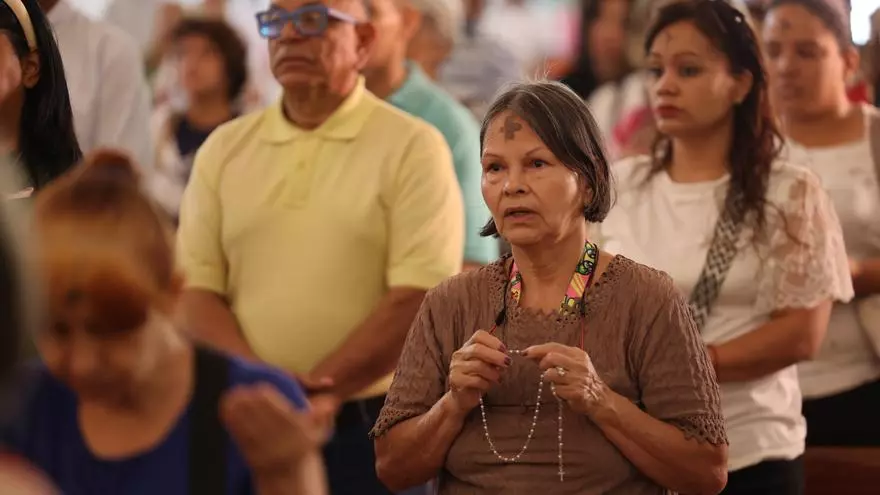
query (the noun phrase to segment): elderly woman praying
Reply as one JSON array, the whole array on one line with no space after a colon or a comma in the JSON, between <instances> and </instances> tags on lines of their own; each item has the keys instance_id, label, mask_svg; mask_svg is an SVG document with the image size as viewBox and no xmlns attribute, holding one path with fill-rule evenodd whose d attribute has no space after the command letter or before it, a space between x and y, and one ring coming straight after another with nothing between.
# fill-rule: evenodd
<instances>
[{"instance_id":1,"label":"elderly woman praying","mask_svg":"<svg viewBox=\"0 0 880 495\"><path fill-rule=\"evenodd\" d=\"M541 82L517 85L496 99L481 129L484 198L493 215L482 234L499 235L511 244L513 254L476 271L461 274L429 292L407 340L392 387L374 431L379 477L394 491L439 477L439 492L444 495L484 493L625 494L660 494L672 491L696 494L717 494L726 483L727 441L715 376L686 303L668 276L623 257L608 254L588 239L588 222L601 222L612 205L609 165L599 142L597 127L585 104L572 91L557 83Z\"/></svg>"}]
</instances>

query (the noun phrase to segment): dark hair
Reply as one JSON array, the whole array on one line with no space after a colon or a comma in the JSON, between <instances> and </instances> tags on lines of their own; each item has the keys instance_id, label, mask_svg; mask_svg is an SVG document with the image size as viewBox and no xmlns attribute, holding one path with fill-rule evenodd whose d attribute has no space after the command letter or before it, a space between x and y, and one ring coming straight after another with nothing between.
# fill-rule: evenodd
<instances>
[{"instance_id":1,"label":"dark hair","mask_svg":"<svg viewBox=\"0 0 880 495\"><path fill-rule=\"evenodd\" d=\"M17 247L6 210L0 213L0 299L0 333L0 380L0 385L5 385L12 371L18 363L23 346L23 335L26 331L25 297L21 269L22 264L17 253ZM5 210L9 208L5 205L0 203L0 208Z\"/></svg>"},{"instance_id":2,"label":"dark hair","mask_svg":"<svg viewBox=\"0 0 880 495\"><path fill-rule=\"evenodd\" d=\"M578 55L569 74L559 80L584 99L588 98L602 83L598 78L593 67L593 62L587 49L588 41L588 32L600 17L602 6L609 0L581 0L580 31L578 49ZM629 5L630 10L628 20L632 15L633 7Z\"/></svg>"},{"instance_id":3,"label":"dark hair","mask_svg":"<svg viewBox=\"0 0 880 495\"><path fill-rule=\"evenodd\" d=\"M39 80L34 87L25 89L23 107L19 126L20 132L18 147L22 162L32 186L38 189L62 174L82 158L82 153L76 136L69 94L62 61L52 28L36 0L22 0L33 25L40 64ZM31 52L21 25L13 12L5 2L0 2L0 29L10 41L20 60Z\"/></svg>"},{"instance_id":4,"label":"dark hair","mask_svg":"<svg viewBox=\"0 0 880 495\"><path fill-rule=\"evenodd\" d=\"M176 42L191 36L204 37L215 46L223 59L229 88L228 97L232 100L237 99L243 91L247 78L247 49L240 37L229 24L221 20L202 18L187 18L180 22L173 32L172 39Z\"/></svg>"},{"instance_id":5,"label":"dark hair","mask_svg":"<svg viewBox=\"0 0 880 495\"><path fill-rule=\"evenodd\" d=\"M853 46L850 18L851 6L844 0L771 0L766 9L768 16L773 10L786 5L796 5L803 8L819 19L836 38L842 50Z\"/></svg>"},{"instance_id":6,"label":"dark hair","mask_svg":"<svg viewBox=\"0 0 880 495\"><path fill-rule=\"evenodd\" d=\"M491 105L483 120L480 133L481 153L487 131L492 121L503 112L510 111L526 122L549 149L564 165L576 173L583 182L592 192L591 201L583 208L583 217L590 222L602 222L612 206L612 189L609 163L601 141L601 133L585 102L568 87L558 82L546 81L540 82L517 83L498 96ZM483 236L498 236L498 229L491 218L479 234Z\"/></svg>"},{"instance_id":7,"label":"dark hair","mask_svg":"<svg viewBox=\"0 0 880 495\"><path fill-rule=\"evenodd\" d=\"M743 102L734 108L733 137L729 152L730 182L725 206L738 224L748 218L755 223L757 233L765 226L765 200L772 165L779 155L783 140L776 123L769 99L767 78L759 42L755 33L741 12L722 0L679 0L660 9L647 33L644 49L647 54L657 36L668 27L679 22L691 22L728 59L733 74L751 73L753 83ZM654 144L652 174L668 166L672 158L672 145L670 137L659 134Z\"/></svg>"}]
</instances>

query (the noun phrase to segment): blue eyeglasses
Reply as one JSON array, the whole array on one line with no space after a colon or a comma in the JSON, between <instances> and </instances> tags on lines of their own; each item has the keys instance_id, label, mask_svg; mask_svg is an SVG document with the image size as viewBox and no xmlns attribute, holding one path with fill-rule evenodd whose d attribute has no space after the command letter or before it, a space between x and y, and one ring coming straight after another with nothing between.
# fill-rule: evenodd
<instances>
[{"instance_id":1,"label":"blue eyeglasses","mask_svg":"<svg viewBox=\"0 0 880 495\"><path fill-rule=\"evenodd\" d=\"M352 24L357 24L358 20L350 15L324 5L308 5L292 11L275 8L256 14L259 32L262 38L271 39L279 37L285 25L291 22L298 35L305 37L317 37L323 35L331 20L335 20Z\"/></svg>"}]
</instances>

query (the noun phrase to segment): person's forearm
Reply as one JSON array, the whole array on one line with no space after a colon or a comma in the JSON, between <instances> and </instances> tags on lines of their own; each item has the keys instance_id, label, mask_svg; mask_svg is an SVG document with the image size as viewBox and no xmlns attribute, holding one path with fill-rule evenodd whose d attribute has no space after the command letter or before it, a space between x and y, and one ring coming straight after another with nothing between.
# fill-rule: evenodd
<instances>
[{"instance_id":1,"label":"person's forearm","mask_svg":"<svg viewBox=\"0 0 880 495\"><path fill-rule=\"evenodd\" d=\"M739 382L755 380L803 361L812 359L818 351L826 331L832 303L828 300L816 308L809 310L800 310L777 316L754 330L723 344L714 346L714 364L719 382Z\"/></svg>"},{"instance_id":2,"label":"person's forearm","mask_svg":"<svg viewBox=\"0 0 880 495\"><path fill-rule=\"evenodd\" d=\"M425 483L434 478L442 467L450 447L462 430L466 416L455 410L450 397L447 393L425 414L397 424L375 440L376 468L379 479L390 489L396 492Z\"/></svg>"},{"instance_id":3,"label":"person's forearm","mask_svg":"<svg viewBox=\"0 0 880 495\"><path fill-rule=\"evenodd\" d=\"M394 370L403 347L408 331L424 297L425 291L417 289L391 289L381 300L371 315L348 337L345 342L315 367L309 374L315 377L328 377L334 381L333 392L344 399L363 390Z\"/></svg>"},{"instance_id":4,"label":"person's forearm","mask_svg":"<svg viewBox=\"0 0 880 495\"><path fill-rule=\"evenodd\" d=\"M880 258L874 258L855 262L855 264L852 275L853 286L857 297L863 297L878 294L880 294Z\"/></svg>"},{"instance_id":5,"label":"person's forearm","mask_svg":"<svg viewBox=\"0 0 880 495\"><path fill-rule=\"evenodd\" d=\"M301 461L298 466L289 473L282 476L263 476L255 475L256 495L324 495L328 494L328 489L325 471L320 454L314 453Z\"/></svg>"},{"instance_id":6,"label":"person's forearm","mask_svg":"<svg viewBox=\"0 0 880 495\"><path fill-rule=\"evenodd\" d=\"M649 415L627 399L606 388L606 397L600 409L591 418L615 446L645 475L667 489L692 495L717 494L725 487L727 476L727 447L687 439L681 430Z\"/></svg>"},{"instance_id":7,"label":"person's forearm","mask_svg":"<svg viewBox=\"0 0 880 495\"><path fill-rule=\"evenodd\" d=\"M181 301L182 309L181 314L183 327L193 338L229 354L256 361L260 360L245 339L237 320L228 304L220 295L208 291L195 289L185 291Z\"/></svg>"}]
</instances>

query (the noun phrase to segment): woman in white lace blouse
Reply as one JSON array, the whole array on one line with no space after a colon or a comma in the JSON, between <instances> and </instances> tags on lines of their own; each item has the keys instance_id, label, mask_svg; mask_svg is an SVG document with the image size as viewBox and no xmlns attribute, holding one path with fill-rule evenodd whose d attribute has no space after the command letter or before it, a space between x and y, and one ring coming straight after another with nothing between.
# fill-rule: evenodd
<instances>
[{"instance_id":1,"label":"woman in white lace blouse","mask_svg":"<svg viewBox=\"0 0 880 495\"><path fill-rule=\"evenodd\" d=\"M653 157L638 157L616 164L618 201L601 227L605 248L668 272L690 299L721 386L722 406L729 434L729 479L724 494L781 495L802 493L805 426L795 363L812 358L824 337L833 300L849 301L853 293L839 222L816 176L777 159L779 138L771 112L758 41L743 15L723 1L689 0L663 7L648 34L646 45L651 72L650 99L660 135Z\"/></svg>"},{"instance_id":2,"label":"woman in white lace blouse","mask_svg":"<svg viewBox=\"0 0 880 495\"><path fill-rule=\"evenodd\" d=\"M865 297L880 294L880 190L877 173L880 162L880 112L872 106L852 103L847 96L847 81L859 68L858 52L851 42L848 15L843 6L827 0L776 0L770 3L764 33L771 88L787 139L786 158L808 167L820 176L840 218L848 254L852 260L854 285L857 296ZM836 304L832 311L827 336L816 359L799 366L801 386L805 400L803 408L808 424L807 444L811 446L880 446L880 327L864 327L858 316L858 303Z\"/></svg>"}]
</instances>

